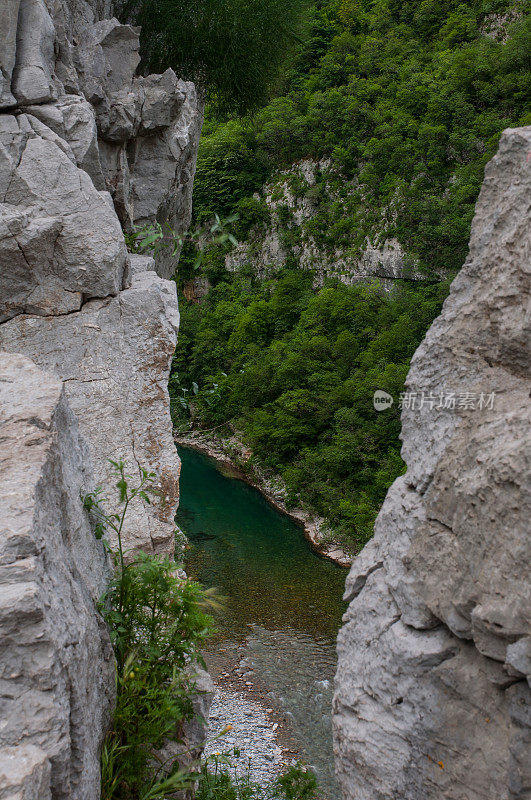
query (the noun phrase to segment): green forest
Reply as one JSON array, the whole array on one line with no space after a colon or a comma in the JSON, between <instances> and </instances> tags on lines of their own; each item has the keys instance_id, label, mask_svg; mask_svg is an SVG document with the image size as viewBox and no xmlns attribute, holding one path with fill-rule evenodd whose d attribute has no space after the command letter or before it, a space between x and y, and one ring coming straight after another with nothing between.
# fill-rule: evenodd
<instances>
[{"instance_id":1,"label":"green forest","mask_svg":"<svg viewBox=\"0 0 531 800\"><path fill-rule=\"evenodd\" d=\"M289 59L268 75L268 94L240 98L232 107L222 84L209 94L194 191L195 225L200 225L213 216L238 214L231 231L251 255L233 271L227 271L225 257L233 245L227 241L207 247L199 270L192 245L185 248L176 277L180 291L181 331L171 382L177 425L187 425L191 399L193 425L207 430L230 422L261 461L285 479L292 504L303 502L326 518L333 531L349 538L357 550L367 541L387 489L405 467L400 457L400 413L397 402L386 413L376 413L371 402L375 389L384 389L399 399L411 357L441 307L453 277L466 258L471 222L486 163L494 154L502 129L531 122L531 3L496 0L320 0L301 12ZM303 237L311 237L322 253L344 252L354 261L368 242L377 245L393 236L422 280L395 280L392 287L328 279L318 286L311 271L302 268L297 255ZM287 256L260 278L252 258L253 248L269 225L271 213L262 188L288 182L293 196L309 199L313 214L296 226L288 207L278 212ZM209 280L210 292L198 302L184 300L182 290L187 281L200 276ZM291 167L303 158L326 164L309 187Z\"/></svg>"}]
</instances>

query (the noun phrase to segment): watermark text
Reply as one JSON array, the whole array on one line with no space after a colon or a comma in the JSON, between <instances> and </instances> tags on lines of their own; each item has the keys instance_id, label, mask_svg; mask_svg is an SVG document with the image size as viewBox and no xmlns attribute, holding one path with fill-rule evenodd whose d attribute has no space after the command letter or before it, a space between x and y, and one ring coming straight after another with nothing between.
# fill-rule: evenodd
<instances>
[{"instance_id":1,"label":"watermark text","mask_svg":"<svg viewBox=\"0 0 531 800\"><path fill-rule=\"evenodd\" d=\"M448 392L442 391L437 393L423 392L404 392L400 394L398 405L401 409L421 410L425 408L430 410L434 409L439 410L443 409L448 410L493 410L495 401L495 392L488 394L481 392Z\"/></svg>"}]
</instances>

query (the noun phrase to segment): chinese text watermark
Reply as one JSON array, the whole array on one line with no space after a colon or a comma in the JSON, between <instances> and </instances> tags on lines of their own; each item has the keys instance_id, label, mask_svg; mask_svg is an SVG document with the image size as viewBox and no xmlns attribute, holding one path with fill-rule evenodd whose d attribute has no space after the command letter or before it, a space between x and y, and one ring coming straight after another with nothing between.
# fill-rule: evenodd
<instances>
[{"instance_id":1,"label":"chinese text watermark","mask_svg":"<svg viewBox=\"0 0 531 800\"><path fill-rule=\"evenodd\" d=\"M495 397L495 393L488 394L473 392L461 392L461 393L441 391L437 393L429 392L405 392L400 394L399 401L399 408L405 408L415 410L420 410L424 408L433 409L441 409L452 410L456 409L465 410L492 410L494 407Z\"/></svg>"},{"instance_id":2,"label":"chinese text watermark","mask_svg":"<svg viewBox=\"0 0 531 800\"><path fill-rule=\"evenodd\" d=\"M412 392L406 391L399 394L398 409L421 410L425 409L432 410L476 410L481 411L494 409L495 399L495 393L473 392L453 392L449 391L429 392ZM374 392L373 401L374 408L378 411L388 410L393 404L393 397L382 389Z\"/></svg>"}]
</instances>

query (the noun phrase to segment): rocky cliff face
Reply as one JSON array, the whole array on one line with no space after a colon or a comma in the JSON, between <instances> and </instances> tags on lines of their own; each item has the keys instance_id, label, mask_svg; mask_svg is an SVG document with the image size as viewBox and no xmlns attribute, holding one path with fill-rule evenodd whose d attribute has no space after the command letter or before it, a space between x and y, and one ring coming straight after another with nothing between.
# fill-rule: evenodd
<instances>
[{"instance_id":1,"label":"rocky cliff face","mask_svg":"<svg viewBox=\"0 0 531 800\"><path fill-rule=\"evenodd\" d=\"M522 800L530 796L530 691L531 663L529 559L530 348L529 297L531 182L531 127L504 132L498 154L488 165L473 224L468 260L456 280L442 311L412 360L403 415L403 455L409 469L390 489L376 525L375 537L354 562L345 594L350 603L338 641L339 662L334 705L336 768L346 800Z\"/></svg>"},{"instance_id":2,"label":"rocky cliff face","mask_svg":"<svg viewBox=\"0 0 531 800\"><path fill-rule=\"evenodd\" d=\"M41 138L54 144L73 164L88 173L95 190L110 192L119 218L125 228L158 220L168 222L178 233L187 230L191 214L191 198L198 140L202 123L202 104L192 83L179 80L171 69L161 75L135 76L139 60L139 29L122 24L112 17L110 0L4 0L0 14L1 29L7 33L0 44L0 112L17 114L18 128L7 116L3 121L1 143L15 159L24 153L27 138ZM44 150L33 143L27 169L37 165L34 158L46 159L53 149ZM170 278L173 264L166 255L158 266L159 275ZM52 176L58 171L56 162L45 170ZM99 291L88 274L90 292ZM15 108L24 109L24 115L14 112ZM2 171L9 172L9 164Z\"/></svg>"},{"instance_id":3,"label":"rocky cliff face","mask_svg":"<svg viewBox=\"0 0 531 800\"><path fill-rule=\"evenodd\" d=\"M109 569L102 545L96 541L80 497L93 483L86 445L79 433L77 422L68 404L62 382L23 356L0 353L0 415L1 437L0 472L0 701L2 724L0 728L0 797L5 798L58 798L82 800L99 797L99 750L109 718L114 694L114 658L107 631L94 606L104 590Z\"/></svg>"},{"instance_id":4,"label":"rocky cliff face","mask_svg":"<svg viewBox=\"0 0 531 800\"><path fill-rule=\"evenodd\" d=\"M170 69L162 75L135 76L139 60L139 30L104 17L110 14L109 3L92 0L6 0L0 18L7 35L0 44L0 323L1 348L26 354L64 380L67 395L90 447L97 484L109 483L108 458L124 457L130 468L140 465L154 470L161 476L160 499L149 513L142 508L131 514L125 535L128 546L159 552L173 552L173 514L177 500L178 459L171 441L166 384L178 323L175 287L158 276L170 276L175 261L128 258L121 229L157 220L169 222L178 232L187 228L191 211L191 192L202 113L194 86L178 79Z\"/></svg>"},{"instance_id":5,"label":"rocky cliff face","mask_svg":"<svg viewBox=\"0 0 531 800\"><path fill-rule=\"evenodd\" d=\"M99 750L108 720L114 685L112 652L94 604L104 587L107 565L81 507L80 492L101 484L112 508L116 498L107 459L123 458L133 474L141 465L158 473L159 496L149 511L141 505L132 509L124 532L125 548L172 554L174 545L174 515L178 499L179 461L172 441L167 384L179 321L175 285L168 280L175 263L127 255L122 228L160 220L182 232L189 223L196 148L203 113L193 85L179 80L170 69L162 75L137 77L139 30L113 20L108 0L3 0L0 11L0 352L1 495L0 595L2 636L0 756L0 797L96 800L99 796Z\"/></svg>"},{"instance_id":6,"label":"rocky cliff face","mask_svg":"<svg viewBox=\"0 0 531 800\"><path fill-rule=\"evenodd\" d=\"M245 264L250 264L261 279L267 278L288 261L295 259L302 268L313 272L315 286L321 286L327 278L336 278L348 285L375 280L388 290L397 279L426 281L427 277L406 254L397 239L385 234L386 221L382 220L382 234L379 242L365 241L362 247L326 246L317 240L314 229L319 197L326 196L340 205L344 201L334 185L331 160L325 159L320 162L304 159L278 175L275 182L264 186L262 192L254 196L255 203L260 203L267 221L254 226L249 233L248 240L240 243L225 258L227 270L233 271ZM342 179L344 189L354 189L355 184L350 185Z\"/></svg>"},{"instance_id":7,"label":"rocky cliff face","mask_svg":"<svg viewBox=\"0 0 531 800\"><path fill-rule=\"evenodd\" d=\"M131 262L133 269L129 288L119 291L115 296L87 301L77 311L56 316L21 315L0 326L0 347L11 352L20 352L31 356L39 365L61 377L64 382L66 395L79 420L80 429L88 442L97 484L104 486L111 505L115 497L111 466L108 459L123 458L131 471L144 467L154 470L159 477L160 496L149 510L143 505L132 506L124 528L127 549L136 548L151 552L173 553L175 527L173 521L178 499L179 464L172 438L167 387L170 364L175 346L178 317L175 285L158 277L152 270L152 259L133 257Z\"/></svg>"}]
</instances>

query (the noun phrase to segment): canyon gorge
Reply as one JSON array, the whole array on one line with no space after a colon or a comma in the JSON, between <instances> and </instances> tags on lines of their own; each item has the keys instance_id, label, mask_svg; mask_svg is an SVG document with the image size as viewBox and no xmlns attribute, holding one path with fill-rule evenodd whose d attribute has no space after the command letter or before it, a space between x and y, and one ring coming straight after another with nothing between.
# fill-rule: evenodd
<instances>
[{"instance_id":1,"label":"canyon gorge","mask_svg":"<svg viewBox=\"0 0 531 800\"><path fill-rule=\"evenodd\" d=\"M153 256L129 253L124 239L135 227L159 221L184 235L192 218L192 191L205 103L193 84L168 69L162 75L139 75L139 28L119 23L108 0L4 0L0 12L0 751L0 800L97 800L100 796L100 753L116 699L115 663L110 636L96 606L112 574L109 557L83 505L83 495L101 485L111 509L118 497L109 458L123 458L131 470L146 468L157 474L155 499L132 507L123 532L127 550L173 557L180 465L173 437L168 382L180 326L173 256L163 249ZM346 585L347 610L339 636L333 716L336 775L344 800L523 800L531 794L529 518L530 386L531 127L507 129L486 171L474 218L468 256L437 319L413 357L405 388L412 401L402 409L402 453L408 470L392 484L376 522L374 537L355 558ZM405 274L402 254L392 241L381 250L367 248L360 278L379 276L390 281ZM188 733L191 751L198 758L205 740L202 724ZM243 246L238 247L228 265L235 270ZM207 717L209 695L195 705ZM456 399L453 405L440 402L441 393ZM271 257L260 250L259 267Z\"/></svg>"}]
</instances>

